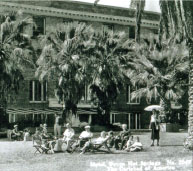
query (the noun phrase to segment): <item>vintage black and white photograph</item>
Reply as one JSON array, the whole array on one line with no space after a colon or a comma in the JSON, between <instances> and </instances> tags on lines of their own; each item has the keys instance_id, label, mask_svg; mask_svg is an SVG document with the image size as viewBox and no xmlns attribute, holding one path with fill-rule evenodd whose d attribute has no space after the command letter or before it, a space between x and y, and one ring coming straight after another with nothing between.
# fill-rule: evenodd
<instances>
[{"instance_id":1,"label":"vintage black and white photograph","mask_svg":"<svg viewBox=\"0 0 193 171\"><path fill-rule=\"evenodd\" d=\"M0 0L0 171L193 171L193 0Z\"/></svg>"}]
</instances>

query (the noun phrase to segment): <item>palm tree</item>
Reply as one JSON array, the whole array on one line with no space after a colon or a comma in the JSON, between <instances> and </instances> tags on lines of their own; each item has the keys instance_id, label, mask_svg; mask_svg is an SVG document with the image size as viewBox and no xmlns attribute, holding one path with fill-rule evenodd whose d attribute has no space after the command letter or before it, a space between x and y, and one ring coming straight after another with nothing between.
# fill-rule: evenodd
<instances>
[{"instance_id":1,"label":"palm tree","mask_svg":"<svg viewBox=\"0 0 193 171\"><path fill-rule=\"evenodd\" d=\"M132 8L136 9L136 24L135 39L138 44L140 42L140 38L141 24L142 16L144 11L145 5L145 0L131 0L130 4L130 8Z\"/></svg>"},{"instance_id":2,"label":"palm tree","mask_svg":"<svg viewBox=\"0 0 193 171\"><path fill-rule=\"evenodd\" d=\"M21 15L18 16L16 12L13 12L9 13L3 13L7 15L1 15L0 18L1 22L0 41L0 104L1 112L4 114L6 113L7 103L7 101L10 94L13 100L14 96L18 93L19 86L21 82L23 79L23 72L25 67L35 67L34 62L32 59L32 53L34 53L33 47L31 46L30 37L22 32L23 28L24 27L30 24L34 24L30 18L21 19ZM0 119L2 124L7 123L7 119L6 115L2 115L1 114Z\"/></svg>"},{"instance_id":3,"label":"palm tree","mask_svg":"<svg viewBox=\"0 0 193 171\"><path fill-rule=\"evenodd\" d=\"M192 66L193 60L193 39L192 41L193 33L193 12L192 10L193 6L193 2L191 1L175 0L171 1L167 0L163 1L160 0L161 14L166 20L164 18L163 23L164 28L168 29L170 32L173 31L173 34L178 36L176 37L186 40L186 44L188 48L189 52L189 68L190 66L189 73L189 103L188 124L188 129L189 135L192 135L193 131L193 103L192 99L193 93L193 86L192 88L193 82L192 78L193 74L193 64ZM168 27L168 23L169 25L171 27ZM167 11L167 13L164 12Z\"/></svg>"},{"instance_id":4,"label":"palm tree","mask_svg":"<svg viewBox=\"0 0 193 171\"><path fill-rule=\"evenodd\" d=\"M101 124L109 124L110 114L112 107L113 102L115 102L116 98L124 84L125 80L124 70L126 69L126 59L127 61L126 55L130 49L129 49L134 40L127 40L125 33L121 32L116 33L112 31L108 30L102 30L97 32L95 32L93 36L92 42L90 47L90 52L91 56L90 60L91 80L92 80L90 86L92 94L92 101L97 105L99 113L101 117Z\"/></svg>"},{"instance_id":5,"label":"palm tree","mask_svg":"<svg viewBox=\"0 0 193 171\"><path fill-rule=\"evenodd\" d=\"M65 103L65 108L67 112L68 118L70 119L71 114L76 114L78 101L80 101L84 93L84 87L88 80L87 73L89 74L90 72L87 68L89 60L89 50L87 44L89 44L92 37L93 32L92 28L84 23L72 22L74 23L59 24L54 28L45 36L43 36L41 42L43 49L41 54L37 62L38 66L36 73L40 80L49 79L56 81L56 87L55 94L59 101Z\"/></svg>"},{"instance_id":6,"label":"palm tree","mask_svg":"<svg viewBox=\"0 0 193 171\"><path fill-rule=\"evenodd\" d=\"M131 81L136 87L136 84L139 88L138 90L132 93L132 98L136 98L145 97L148 101L152 101L154 99L160 100L160 104L163 106L165 114L171 112L171 101L177 102L183 97L184 93L184 87L187 87L188 81L189 62L188 59L188 51L184 42L179 44L165 41L165 43L162 39L162 46L161 50L155 40L153 35L151 40L146 39L142 44L142 41L140 45L136 44L134 48L136 53L134 59L133 57L133 62L130 62L129 65L134 68L128 71L128 75Z\"/></svg>"},{"instance_id":7,"label":"palm tree","mask_svg":"<svg viewBox=\"0 0 193 171\"><path fill-rule=\"evenodd\" d=\"M33 61L31 59L31 54L33 49L31 45L30 38L28 35L23 33L22 31L25 26L33 24L32 20L29 18L21 19L21 16L14 12L12 12L5 15L1 15L1 20L0 43L0 106L5 109L7 104L7 98L10 93L13 98L15 92L17 93L19 88L19 84L23 78L23 70L26 65L33 67L34 67Z\"/></svg>"}]
</instances>

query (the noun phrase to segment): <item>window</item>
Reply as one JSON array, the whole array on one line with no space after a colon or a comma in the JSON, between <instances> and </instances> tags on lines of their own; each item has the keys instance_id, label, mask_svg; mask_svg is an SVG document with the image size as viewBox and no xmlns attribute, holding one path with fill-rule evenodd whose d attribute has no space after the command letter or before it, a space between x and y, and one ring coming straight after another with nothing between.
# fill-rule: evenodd
<instances>
[{"instance_id":1,"label":"window","mask_svg":"<svg viewBox=\"0 0 193 171\"><path fill-rule=\"evenodd\" d=\"M81 100L84 101L90 101L91 99L91 92L89 86L85 86L85 89L84 94Z\"/></svg>"},{"instance_id":2,"label":"window","mask_svg":"<svg viewBox=\"0 0 193 171\"><path fill-rule=\"evenodd\" d=\"M129 26L129 38L134 39L135 39L135 26Z\"/></svg>"},{"instance_id":3,"label":"window","mask_svg":"<svg viewBox=\"0 0 193 171\"><path fill-rule=\"evenodd\" d=\"M103 26L102 26L104 31L109 30L114 31L114 25L110 24L103 24Z\"/></svg>"},{"instance_id":4,"label":"window","mask_svg":"<svg viewBox=\"0 0 193 171\"><path fill-rule=\"evenodd\" d=\"M47 101L47 83L48 82L44 81L42 83L37 80L32 80L31 82L30 80L29 91L30 89L29 94L29 100L32 102L43 102Z\"/></svg>"},{"instance_id":5,"label":"window","mask_svg":"<svg viewBox=\"0 0 193 171\"><path fill-rule=\"evenodd\" d=\"M64 18L66 19L63 19L63 23L69 23L73 22L73 19L68 18ZM75 20L74 19L74 21L75 21Z\"/></svg>"},{"instance_id":6,"label":"window","mask_svg":"<svg viewBox=\"0 0 193 171\"><path fill-rule=\"evenodd\" d=\"M140 102L140 98L138 98L132 99L131 97L131 93L137 90L138 89L136 85L136 87L134 87L130 85L128 85L126 89L126 99L127 103L132 104L139 104Z\"/></svg>"},{"instance_id":7,"label":"window","mask_svg":"<svg viewBox=\"0 0 193 171\"><path fill-rule=\"evenodd\" d=\"M35 24L35 26L33 26L33 37L36 37L40 35L44 35L45 33L45 18L41 17L33 17L33 20Z\"/></svg>"},{"instance_id":8,"label":"window","mask_svg":"<svg viewBox=\"0 0 193 171\"><path fill-rule=\"evenodd\" d=\"M158 34L158 30L156 29L152 29L152 33L157 35Z\"/></svg>"}]
</instances>

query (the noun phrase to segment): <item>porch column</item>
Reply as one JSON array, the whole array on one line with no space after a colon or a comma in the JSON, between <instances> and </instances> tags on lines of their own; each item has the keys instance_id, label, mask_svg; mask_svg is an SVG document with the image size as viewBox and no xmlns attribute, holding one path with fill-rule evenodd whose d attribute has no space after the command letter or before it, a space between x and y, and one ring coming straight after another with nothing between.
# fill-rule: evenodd
<instances>
[{"instance_id":1,"label":"porch column","mask_svg":"<svg viewBox=\"0 0 193 171\"><path fill-rule=\"evenodd\" d=\"M136 117L135 121L136 121L135 125L135 129L137 129L138 124L137 123L137 118L138 120L137 114L136 112L135 117Z\"/></svg>"},{"instance_id":2,"label":"porch column","mask_svg":"<svg viewBox=\"0 0 193 171\"><path fill-rule=\"evenodd\" d=\"M35 81L32 81L32 101L35 101Z\"/></svg>"},{"instance_id":3,"label":"porch column","mask_svg":"<svg viewBox=\"0 0 193 171\"><path fill-rule=\"evenodd\" d=\"M139 129L141 129L141 114L139 114Z\"/></svg>"},{"instance_id":4,"label":"porch column","mask_svg":"<svg viewBox=\"0 0 193 171\"><path fill-rule=\"evenodd\" d=\"M131 129L131 114L129 112L128 117L128 128Z\"/></svg>"},{"instance_id":5,"label":"porch column","mask_svg":"<svg viewBox=\"0 0 193 171\"><path fill-rule=\"evenodd\" d=\"M9 114L9 123L11 123L12 119L12 114Z\"/></svg>"},{"instance_id":6,"label":"porch column","mask_svg":"<svg viewBox=\"0 0 193 171\"><path fill-rule=\"evenodd\" d=\"M110 113L110 124L112 124L112 113Z\"/></svg>"},{"instance_id":7,"label":"porch column","mask_svg":"<svg viewBox=\"0 0 193 171\"><path fill-rule=\"evenodd\" d=\"M92 115L90 113L88 121L89 123L90 125L92 121Z\"/></svg>"},{"instance_id":8,"label":"porch column","mask_svg":"<svg viewBox=\"0 0 193 171\"><path fill-rule=\"evenodd\" d=\"M14 113L14 116L13 121L16 122L16 115Z\"/></svg>"},{"instance_id":9,"label":"porch column","mask_svg":"<svg viewBox=\"0 0 193 171\"><path fill-rule=\"evenodd\" d=\"M44 101L44 85L45 84L41 83L41 101Z\"/></svg>"}]
</instances>

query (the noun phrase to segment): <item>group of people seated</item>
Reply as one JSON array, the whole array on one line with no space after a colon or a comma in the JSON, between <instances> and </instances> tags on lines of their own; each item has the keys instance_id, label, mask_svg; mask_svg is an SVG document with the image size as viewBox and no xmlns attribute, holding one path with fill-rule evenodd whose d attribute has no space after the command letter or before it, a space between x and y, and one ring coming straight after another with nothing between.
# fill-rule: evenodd
<instances>
[{"instance_id":1,"label":"group of people seated","mask_svg":"<svg viewBox=\"0 0 193 171\"><path fill-rule=\"evenodd\" d=\"M33 143L34 146L39 145L43 148L48 151L49 149L51 153L54 153L54 149L56 142L57 138L53 136L54 135L48 133L47 126L47 124L40 124L40 127L37 127L35 133L32 137Z\"/></svg>"},{"instance_id":2,"label":"group of people seated","mask_svg":"<svg viewBox=\"0 0 193 171\"><path fill-rule=\"evenodd\" d=\"M125 124L122 125L122 131L118 134L120 135L115 136L113 131L108 132L108 133L104 131L101 132L99 137L95 138L93 138L93 134L90 129L90 125L85 126L85 130L79 135L78 140L75 140L74 136L75 132L69 123L66 124L66 129L63 134L63 138L61 138L56 140L56 148L58 151L62 151L62 147L61 147L63 143L66 143L66 150L69 154L70 153L74 152L77 148L79 148L81 152L81 154L85 153L87 151L91 150L96 147L101 147L101 146L105 147L108 151L109 152L111 152L110 148L114 148L117 150L125 150L129 152L140 151L144 148L143 147L138 136L134 138L131 134L130 130L127 129L127 125Z\"/></svg>"},{"instance_id":3,"label":"group of people seated","mask_svg":"<svg viewBox=\"0 0 193 171\"><path fill-rule=\"evenodd\" d=\"M35 134L32 136L33 142L33 144L37 144L42 146L41 147L45 149L50 151L52 153L58 152L62 152L63 148L62 147L65 142L66 146L66 152L71 153L72 153L77 150L77 147L79 150L81 155L87 151L100 147L105 147L109 153L111 148L113 148L117 150L124 150L128 152L139 151L143 149L142 143L140 142L139 137L135 137L131 134L130 130L127 129L127 125L125 124L122 125L122 130L119 134L115 136L113 131L106 132L104 131L101 132L99 137L95 138L94 139L93 134L90 129L91 128L89 125L85 126L85 130L79 135L78 139L75 138L75 132L70 123L66 123L66 128L63 134L63 137L55 137L51 134L48 133L47 126L46 124L40 125L40 127L36 128ZM21 138L21 134L25 134L26 136L30 133L26 130L26 132L22 133L18 131L18 127L16 124L14 127L14 134L17 138L17 139Z\"/></svg>"},{"instance_id":4,"label":"group of people seated","mask_svg":"<svg viewBox=\"0 0 193 171\"><path fill-rule=\"evenodd\" d=\"M28 141L30 136L30 132L28 128L27 130L27 128L22 131L19 131L18 129L18 125L14 125L14 128L11 132L11 139L15 140L16 141L22 141L22 140L24 141Z\"/></svg>"},{"instance_id":5,"label":"group of people seated","mask_svg":"<svg viewBox=\"0 0 193 171\"><path fill-rule=\"evenodd\" d=\"M127 129L127 125L125 124L122 125L122 131L118 134L120 135L114 136L114 134L111 130L108 134L109 139L108 139L107 143L108 141L108 145L111 149L113 147L117 150L125 150L129 152L139 151L143 150L143 146L138 136L135 137L135 141L134 138L134 136L130 134L132 133Z\"/></svg>"}]
</instances>

